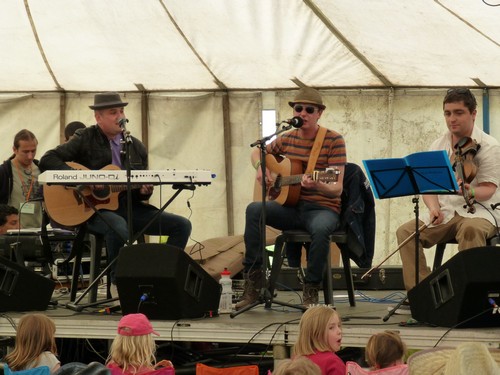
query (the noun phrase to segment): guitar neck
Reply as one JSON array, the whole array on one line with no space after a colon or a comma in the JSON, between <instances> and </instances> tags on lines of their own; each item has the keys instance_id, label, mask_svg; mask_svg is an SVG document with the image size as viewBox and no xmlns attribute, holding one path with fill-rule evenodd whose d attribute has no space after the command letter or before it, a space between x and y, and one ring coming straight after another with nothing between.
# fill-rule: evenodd
<instances>
[{"instance_id":1,"label":"guitar neck","mask_svg":"<svg viewBox=\"0 0 500 375\"><path fill-rule=\"evenodd\" d=\"M339 171L336 169L330 169L326 171L314 171L309 174L301 174L285 176L281 176L280 185L282 186L298 184L300 183L304 175L310 175L314 181L331 182L337 182L338 178Z\"/></svg>"},{"instance_id":2,"label":"guitar neck","mask_svg":"<svg viewBox=\"0 0 500 375\"><path fill-rule=\"evenodd\" d=\"M127 190L127 185L109 185L109 188L112 193L119 192ZM131 184L131 188L134 189L136 189L141 188L142 184Z\"/></svg>"},{"instance_id":3,"label":"guitar neck","mask_svg":"<svg viewBox=\"0 0 500 375\"><path fill-rule=\"evenodd\" d=\"M284 186L289 185L299 184L301 181L304 174L298 174L300 175L281 176L281 178L280 185Z\"/></svg>"}]
</instances>

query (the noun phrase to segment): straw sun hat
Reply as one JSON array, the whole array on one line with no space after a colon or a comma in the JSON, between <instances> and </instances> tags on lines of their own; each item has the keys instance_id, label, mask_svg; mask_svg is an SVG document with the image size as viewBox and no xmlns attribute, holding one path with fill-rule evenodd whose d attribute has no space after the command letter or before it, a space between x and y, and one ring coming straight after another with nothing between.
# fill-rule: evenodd
<instances>
[{"instance_id":1,"label":"straw sun hat","mask_svg":"<svg viewBox=\"0 0 500 375\"><path fill-rule=\"evenodd\" d=\"M484 343L464 343L455 348L435 348L423 350L415 353L410 356L407 361L412 375L473 375L477 374L486 375L500 375L500 350L496 349L488 349Z\"/></svg>"}]
</instances>

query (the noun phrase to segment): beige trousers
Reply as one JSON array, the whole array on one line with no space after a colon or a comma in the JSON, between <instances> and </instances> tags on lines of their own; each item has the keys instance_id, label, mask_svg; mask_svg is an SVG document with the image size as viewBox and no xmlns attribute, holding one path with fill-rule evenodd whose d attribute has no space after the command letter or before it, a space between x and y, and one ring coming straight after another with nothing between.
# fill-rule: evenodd
<instances>
[{"instance_id":1,"label":"beige trousers","mask_svg":"<svg viewBox=\"0 0 500 375\"><path fill-rule=\"evenodd\" d=\"M472 248L485 246L487 239L493 237L496 233L495 227L488 220L481 218L465 218L457 214L447 223L436 226L428 227L419 233L419 281L421 281L431 273L431 271L427 264L423 248L429 248L439 243L457 240L459 251ZM413 239L403 246L400 250L405 288L409 290L414 287L416 282L415 265L416 261L415 254L415 242ZM415 220L402 224L397 230L397 234L398 245L406 239L415 232L416 228L415 224ZM421 227L424 223L420 221L418 226Z\"/></svg>"}]
</instances>

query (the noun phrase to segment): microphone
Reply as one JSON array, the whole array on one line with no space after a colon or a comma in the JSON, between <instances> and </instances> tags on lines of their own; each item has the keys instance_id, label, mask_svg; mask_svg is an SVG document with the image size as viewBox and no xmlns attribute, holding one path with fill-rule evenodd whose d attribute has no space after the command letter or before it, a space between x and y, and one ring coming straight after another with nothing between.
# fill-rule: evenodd
<instances>
[{"instance_id":1,"label":"microphone","mask_svg":"<svg viewBox=\"0 0 500 375\"><path fill-rule=\"evenodd\" d=\"M118 123L119 124L121 128L125 129L125 124L129 122L130 121L126 118L121 118Z\"/></svg>"},{"instance_id":2,"label":"microphone","mask_svg":"<svg viewBox=\"0 0 500 375\"><path fill-rule=\"evenodd\" d=\"M293 126L294 128L298 128L302 127L303 123L303 119L301 117L297 116L296 116L291 119L286 120L282 121L282 123L286 123Z\"/></svg>"}]
</instances>

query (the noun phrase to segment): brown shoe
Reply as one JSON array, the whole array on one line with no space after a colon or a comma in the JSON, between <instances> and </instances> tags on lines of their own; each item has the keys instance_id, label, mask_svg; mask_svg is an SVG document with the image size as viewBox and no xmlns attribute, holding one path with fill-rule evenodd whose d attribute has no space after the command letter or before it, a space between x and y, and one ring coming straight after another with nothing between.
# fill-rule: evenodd
<instances>
[{"instance_id":1,"label":"brown shoe","mask_svg":"<svg viewBox=\"0 0 500 375\"><path fill-rule=\"evenodd\" d=\"M262 270L258 269L244 274L243 276L245 281L243 294L239 302L235 304L235 309L239 310L250 305L254 303L258 300L263 283L263 279Z\"/></svg>"},{"instance_id":2,"label":"brown shoe","mask_svg":"<svg viewBox=\"0 0 500 375\"><path fill-rule=\"evenodd\" d=\"M306 306L318 304L319 299L318 296L318 292L320 288L319 284L304 284L303 291L303 300L302 305L308 307Z\"/></svg>"}]
</instances>

